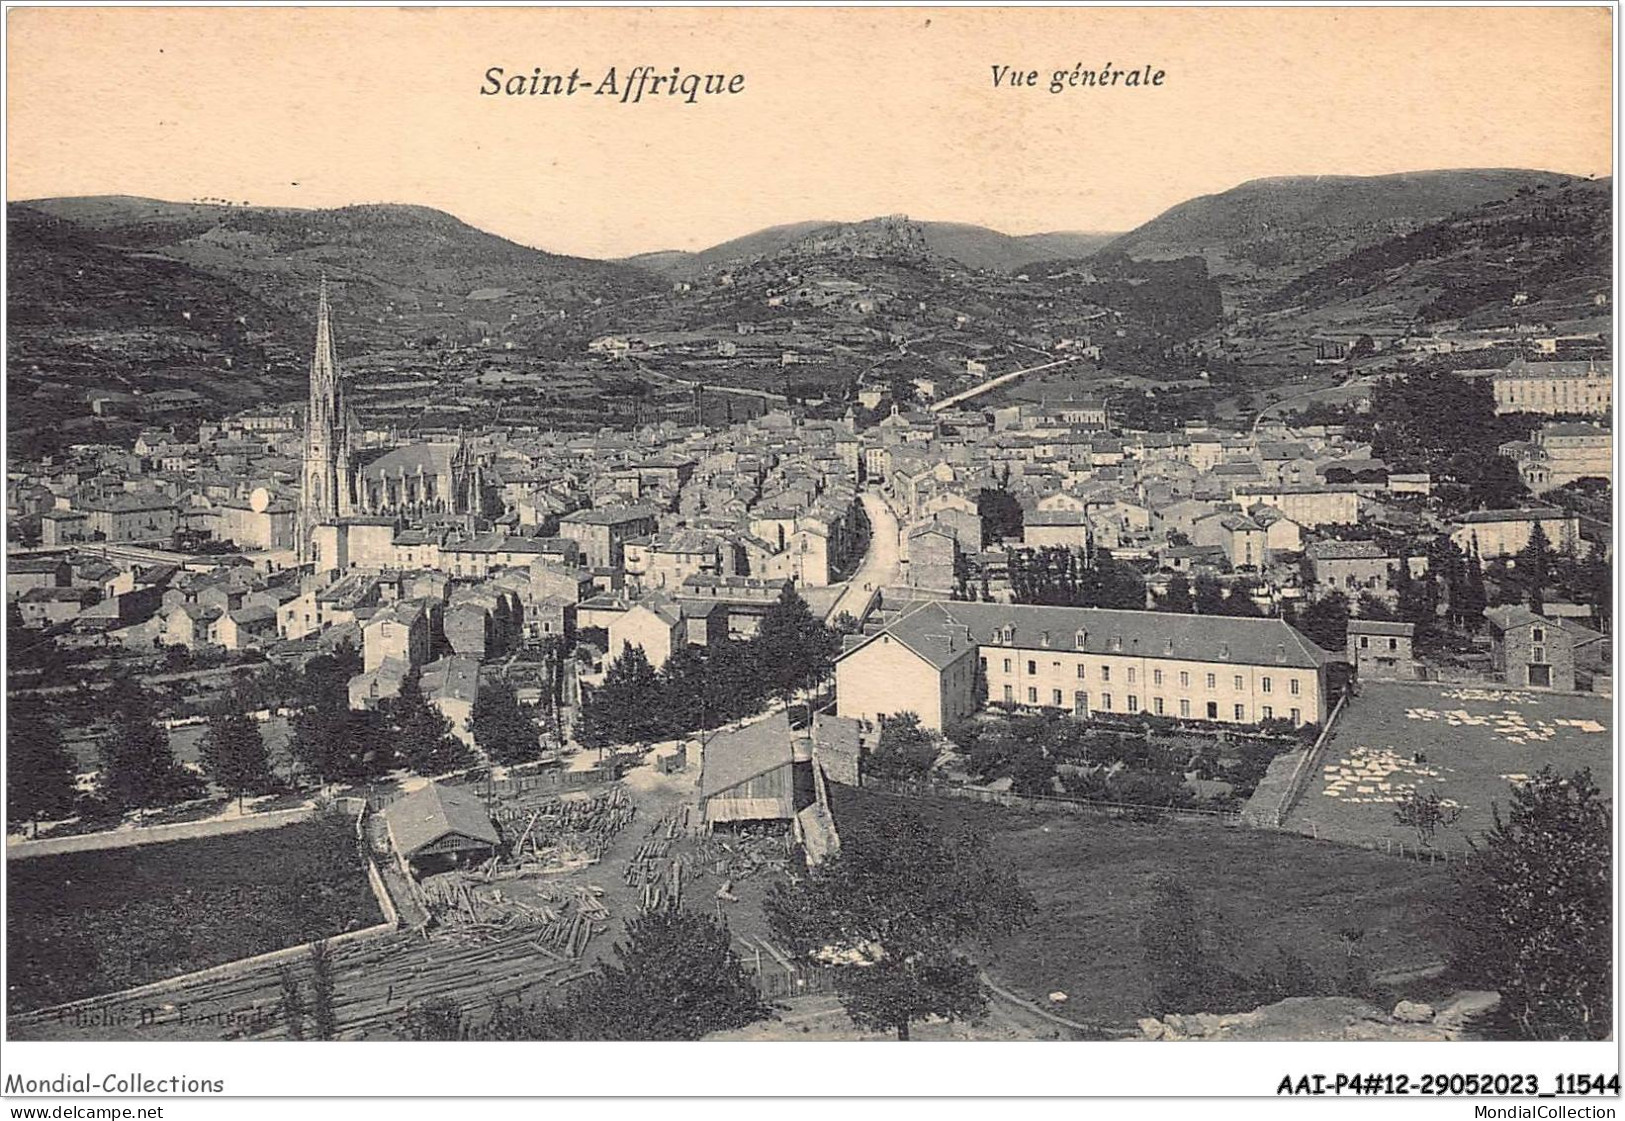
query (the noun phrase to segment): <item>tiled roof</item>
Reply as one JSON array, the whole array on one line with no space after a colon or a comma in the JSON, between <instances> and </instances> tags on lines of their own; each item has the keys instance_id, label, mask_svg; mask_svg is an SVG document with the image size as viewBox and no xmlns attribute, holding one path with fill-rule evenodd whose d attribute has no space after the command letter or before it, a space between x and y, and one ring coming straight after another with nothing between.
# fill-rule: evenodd
<instances>
[{"instance_id":1,"label":"tiled roof","mask_svg":"<svg viewBox=\"0 0 1625 1121\"><path fill-rule=\"evenodd\" d=\"M464 789L432 782L385 808L383 812L396 848L403 856L409 857L451 833L493 846L500 844L500 838L478 796Z\"/></svg>"},{"instance_id":2,"label":"tiled roof","mask_svg":"<svg viewBox=\"0 0 1625 1121\"><path fill-rule=\"evenodd\" d=\"M971 646L1002 646L1032 650L1047 649L1208 662L1316 668L1327 658L1326 653L1282 620L1085 608L969 603L927 603L895 620L862 645L890 636L939 669L957 660ZM993 641L1005 625L1014 628L1010 643ZM839 655L848 657L858 646Z\"/></svg>"}]
</instances>

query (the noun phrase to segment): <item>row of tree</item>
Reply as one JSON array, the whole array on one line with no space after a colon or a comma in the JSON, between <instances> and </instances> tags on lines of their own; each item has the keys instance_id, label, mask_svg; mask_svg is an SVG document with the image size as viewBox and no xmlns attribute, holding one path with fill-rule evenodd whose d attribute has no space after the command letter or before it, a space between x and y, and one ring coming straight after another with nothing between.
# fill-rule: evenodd
<instances>
[{"instance_id":1,"label":"row of tree","mask_svg":"<svg viewBox=\"0 0 1625 1121\"><path fill-rule=\"evenodd\" d=\"M704 647L680 646L656 672L641 647L630 646L616 654L601 684L586 695L577 736L585 746L603 748L625 743L645 744L715 727L758 712L771 697L786 701L804 690L817 688L828 676L841 639L814 617L800 594L788 586L763 617L757 634L748 641L729 640Z\"/></svg>"},{"instance_id":2,"label":"row of tree","mask_svg":"<svg viewBox=\"0 0 1625 1121\"><path fill-rule=\"evenodd\" d=\"M88 804L81 805L74 760L65 747L54 716L37 699L14 702L7 734L8 767L7 804L11 820L35 821L62 817L82 809L99 816L171 804L203 795L206 780L235 798L286 789L294 777L276 775L260 724L250 715L263 699L258 684L227 693L216 705L199 744L196 770L177 762L168 732L160 723L151 692L128 676L116 677L98 700L111 725L100 741L97 783ZM309 660L303 673L277 685L293 695L281 698L294 708L289 750L294 762L317 781L367 781L402 767L429 777L473 767L479 759L441 711L425 697L416 671L406 679L397 695L370 709L350 709L347 681L360 670L360 655L347 643ZM535 719L504 680L483 683L477 694L470 723L474 741L491 762L510 765L535 760L543 750Z\"/></svg>"},{"instance_id":3,"label":"row of tree","mask_svg":"<svg viewBox=\"0 0 1625 1121\"><path fill-rule=\"evenodd\" d=\"M1144 610L1146 605L1145 583L1139 572L1130 564L1115 560L1108 549L1094 549L1088 555L1061 545L1040 548L1012 550L1009 557L1009 581L1015 603L1026 604Z\"/></svg>"}]
</instances>

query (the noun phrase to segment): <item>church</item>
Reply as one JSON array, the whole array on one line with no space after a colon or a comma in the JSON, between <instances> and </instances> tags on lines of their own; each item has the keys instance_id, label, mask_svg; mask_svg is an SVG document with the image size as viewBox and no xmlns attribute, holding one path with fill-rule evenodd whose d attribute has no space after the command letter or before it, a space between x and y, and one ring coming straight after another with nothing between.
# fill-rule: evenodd
<instances>
[{"instance_id":1,"label":"church","mask_svg":"<svg viewBox=\"0 0 1625 1121\"><path fill-rule=\"evenodd\" d=\"M321 564L315 546L317 526L356 516L410 518L434 515L484 515L486 489L482 465L462 438L447 442L415 442L383 449L363 447L357 435L362 430L345 398L338 362L325 276L320 286L315 347L310 376L303 449L303 465L298 528L299 560Z\"/></svg>"}]
</instances>

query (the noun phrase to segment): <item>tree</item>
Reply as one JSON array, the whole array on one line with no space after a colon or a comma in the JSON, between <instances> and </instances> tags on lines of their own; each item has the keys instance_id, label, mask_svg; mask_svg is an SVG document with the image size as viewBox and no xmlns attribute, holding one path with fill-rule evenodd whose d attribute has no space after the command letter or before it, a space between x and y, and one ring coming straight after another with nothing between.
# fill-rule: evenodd
<instances>
[{"instance_id":1,"label":"tree","mask_svg":"<svg viewBox=\"0 0 1625 1121\"><path fill-rule=\"evenodd\" d=\"M316 1040L331 1041L337 1037L333 966L330 946L324 939L311 942L310 948L312 1000L310 1014L312 1031Z\"/></svg>"},{"instance_id":2,"label":"tree","mask_svg":"<svg viewBox=\"0 0 1625 1121\"><path fill-rule=\"evenodd\" d=\"M1394 611L1385 600L1368 591L1362 591L1356 601L1355 612L1360 619L1391 622L1396 620Z\"/></svg>"},{"instance_id":3,"label":"tree","mask_svg":"<svg viewBox=\"0 0 1625 1121\"><path fill-rule=\"evenodd\" d=\"M676 735L690 732L723 722L715 719L707 709L706 682L709 668L707 656L699 647L685 645L672 652L658 673L661 699L660 704L666 726L663 734Z\"/></svg>"},{"instance_id":4,"label":"tree","mask_svg":"<svg viewBox=\"0 0 1625 1121\"><path fill-rule=\"evenodd\" d=\"M1452 591L1451 610L1469 630L1476 632L1483 623L1483 613L1488 605L1488 597L1485 586L1482 567L1477 558L1468 557L1464 564L1465 573L1460 588Z\"/></svg>"},{"instance_id":5,"label":"tree","mask_svg":"<svg viewBox=\"0 0 1625 1121\"><path fill-rule=\"evenodd\" d=\"M1439 830L1455 824L1461 813L1460 807L1443 799L1436 790L1425 794L1413 789L1401 801L1394 814L1398 824L1415 830L1419 844L1431 848Z\"/></svg>"},{"instance_id":6,"label":"tree","mask_svg":"<svg viewBox=\"0 0 1625 1121\"><path fill-rule=\"evenodd\" d=\"M402 1022L403 1038L414 1041L455 1041L467 1038L467 1029L460 1004L455 998L445 995L438 995L416 1004L409 1005Z\"/></svg>"},{"instance_id":7,"label":"tree","mask_svg":"<svg viewBox=\"0 0 1625 1121\"><path fill-rule=\"evenodd\" d=\"M987 1000L975 962L963 952L966 945L1008 932L1029 920L1036 907L1011 870L994 863L986 838L968 829L946 836L901 803L895 811L845 828L840 851L803 875L775 884L763 907L775 936L801 957L834 958L838 990L845 1010L860 1027L891 1031L906 1041L912 1023L933 1015L972 1021L984 1014Z\"/></svg>"},{"instance_id":8,"label":"tree","mask_svg":"<svg viewBox=\"0 0 1625 1121\"><path fill-rule=\"evenodd\" d=\"M984 489L978 492L976 501L982 529L982 540L992 545L1009 538L1020 538L1023 533L1024 520L1022 506L1006 488Z\"/></svg>"},{"instance_id":9,"label":"tree","mask_svg":"<svg viewBox=\"0 0 1625 1121\"><path fill-rule=\"evenodd\" d=\"M631 645L624 648L611 664L602 684L588 693L583 708L580 732L581 741L588 746L605 749L620 743L647 743L659 738L664 729L663 718L659 710L661 695L660 682L641 646Z\"/></svg>"},{"instance_id":10,"label":"tree","mask_svg":"<svg viewBox=\"0 0 1625 1121\"><path fill-rule=\"evenodd\" d=\"M1224 613L1224 590L1217 578L1207 572L1199 573L1195 581L1193 606L1196 613L1207 615L1218 615Z\"/></svg>"},{"instance_id":11,"label":"tree","mask_svg":"<svg viewBox=\"0 0 1625 1121\"><path fill-rule=\"evenodd\" d=\"M219 787L238 800L240 809L242 796L246 791L264 789L271 781L269 759L260 729L255 720L244 712L233 714L217 714L211 717L199 747L200 762L206 775Z\"/></svg>"},{"instance_id":12,"label":"tree","mask_svg":"<svg viewBox=\"0 0 1625 1121\"><path fill-rule=\"evenodd\" d=\"M792 586L786 584L777 602L765 613L752 644L756 651L765 681L772 692L787 700L799 690L814 688L827 677L840 646L840 639L813 616L805 601Z\"/></svg>"},{"instance_id":13,"label":"tree","mask_svg":"<svg viewBox=\"0 0 1625 1121\"><path fill-rule=\"evenodd\" d=\"M1554 561L1554 555L1549 539L1537 520L1532 527L1527 543L1517 555L1515 564L1518 582L1528 599L1529 609L1537 614L1543 613L1546 593L1551 584Z\"/></svg>"},{"instance_id":14,"label":"tree","mask_svg":"<svg viewBox=\"0 0 1625 1121\"><path fill-rule=\"evenodd\" d=\"M291 752L305 770L323 783L341 780L364 780L384 773L396 763L392 732L381 711L368 709L352 710L349 705L348 681L362 671L362 657L346 637L331 653L318 655L307 661L292 725Z\"/></svg>"},{"instance_id":15,"label":"tree","mask_svg":"<svg viewBox=\"0 0 1625 1121\"><path fill-rule=\"evenodd\" d=\"M182 768L174 759L167 731L157 724L150 702L141 687L129 678L116 679L106 696L114 715L113 730L100 746L101 766L97 789L104 800L115 809L126 810L150 807L196 795L201 785L196 776Z\"/></svg>"},{"instance_id":16,"label":"tree","mask_svg":"<svg viewBox=\"0 0 1625 1121\"><path fill-rule=\"evenodd\" d=\"M290 1038L301 1041L305 1038L307 1007L297 976L290 965L281 965L278 970L281 993L278 1010Z\"/></svg>"},{"instance_id":17,"label":"tree","mask_svg":"<svg viewBox=\"0 0 1625 1121\"><path fill-rule=\"evenodd\" d=\"M597 974L579 983L566 1009L571 1038L609 1040L697 1040L710 1033L746 1026L768 1014L732 947L727 925L707 914L670 904L645 912L627 923L627 940L614 946L616 964L601 964Z\"/></svg>"},{"instance_id":18,"label":"tree","mask_svg":"<svg viewBox=\"0 0 1625 1121\"><path fill-rule=\"evenodd\" d=\"M382 711L369 709L350 709L346 703L335 710L324 705L304 708L296 712L291 722L293 731L290 750L308 772L313 773L322 784L337 781L365 781L387 772L395 763L394 734Z\"/></svg>"},{"instance_id":19,"label":"tree","mask_svg":"<svg viewBox=\"0 0 1625 1121\"><path fill-rule=\"evenodd\" d=\"M864 761L864 772L878 778L908 782L924 781L939 754L938 743L931 733L921 727L918 715L912 712L904 712L881 717L881 732L876 747Z\"/></svg>"},{"instance_id":20,"label":"tree","mask_svg":"<svg viewBox=\"0 0 1625 1121\"><path fill-rule=\"evenodd\" d=\"M38 703L20 700L11 702L6 735L7 816L12 822L34 821L69 815L77 797L75 769L72 757L64 747L56 724Z\"/></svg>"},{"instance_id":21,"label":"tree","mask_svg":"<svg viewBox=\"0 0 1625 1121\"><path fill-rule=\"evenodd\" d=\"M1048 796L1054 794L1054 780L1056 773L1056 760L1047 753L1042 743L1029 743L1026 748L1014 754L1011 767L1012 789L1016 794L1032 796Z\"/></svg>"},{"instance_id":22,"label":"tree","mask_svg":"<svg viewBox=\"0 0 1625 1121\"><path fill-rule=\"evenodd\" d=\"M430 704L422 691L420 673L414 669L403 681L396 697L387 702L386 715L396 736L397 751L405 765L420 775L433 776L468 767L473 761L473 755L464 742L453 734L451 723L438 708ZM476 713L480 702L476 696Z\"/></svg>"},{"instance_id":23,"label":"tree","mask_svg":"<svg viewBox=\"0 0 1625 1121\"><path fill-rule=\"evenodd\" d=\"M1299 613L1295 626L1319 646L1327 650L1340 651L1346 647L1348 622L1350 617L1348 602L1343 593L1334 591L1310 604Z\"/></svg>"},{"instance_id":24,"label":"tree","mask_svg":"<svg viewBox=\"0 0 1625 1121\"><path fill-rule=\"evenodd\" d=\"M1519 1038L1539 1040L1607 1039L1612 1027L1612 811L1586 769L1564 778L1549 766L1514 790L1505 819L1496 805L1493 827L1456 873L1456 892L1450 909L1453 965L1462 977L1499 991L1503 997L1490 1029Z\"/></svg>"},{"instance_id":25,"label":"tree","mask_svg":"<svg viewBox=\"0 0 1625 1121\"><path fill-rule=\"evenodd\" d=\"M532 761L540 757L541 751L539 732L533 719L519 704L516 693L508 682L499 679L482 685L477 694L470 721L476 743L494 762L510 765Z\"/></svg>"},{"instance_id":26,"label":"tree","mask_svg":"<svg viewBox=\"0 0 1625 1121\"><path fill-rule=\"evenodd\" d=\"M1194 601L1189 581L1183 573L1176 573L1170 579L1165 593L1159 603L1159 609L1168 612L1188 614L1194 610Z\"/></svg>"},{"instance_id":27,"label":"tree","mask_svg":"<svg viewBox=\"0 0 1625 1121\"><path fill-rule=\"evenodd\" d=\"M1468 500L1475 508L1488 509L1505 509L1517 507L1529 494L1517 466L1512 460L1498 455L1492 455L1479 466L1476 475L1469 484Z\"/></svg>"}]
</instances>

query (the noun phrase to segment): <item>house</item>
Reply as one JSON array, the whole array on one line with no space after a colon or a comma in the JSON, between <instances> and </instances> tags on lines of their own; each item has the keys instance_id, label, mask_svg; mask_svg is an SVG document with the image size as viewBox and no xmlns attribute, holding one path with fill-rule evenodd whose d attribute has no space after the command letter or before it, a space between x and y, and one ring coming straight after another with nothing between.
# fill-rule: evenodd
<instances>
[{"instance_id":1,"label":"house","mask_svg":"<svg viewBox=\"0 0 1625 1121\"><path fill-rule=\"evenodd\" d=\"M478 794L469 789L432 782L387 806L382 810L391 844L399 858L417 877L487 860L501 845L500 835L487 813Z\"/></svg>"},{"instance_id":2,"label":"house","mask_svg":"<svg viewBox=\"0 0 1625 1121\"><path fill-rule=\"evenodd\" d=\"M349 708L356 710L374 707L381 701L396 697L412 670L411 665L402 657L392 655L384 658L380 664L351 678L348 683Z\"/></svg>"},{"instance_id":3,"label":"house","mask_svg":"<svg viewBox=\"0 0 1625 1121\"><path fill-rule=\"evenodd\" d=\"M264 604L243 607L225 614L220 618L217 630L218 642L228 650L242 650L277 636L277 610Z\"/></svg>"},{"instance_id":4,"label":"house","mask_svg":"<svg viewBox=\"0 0 1625 1121\"><path fill-rule=\"evenodd\" d=\"M1532 433L1529 442L1518 441L1502 445L1500 451L1517 462L1523 482L1536 494L1562 487L1583 478L1612 480L1613 437L1611 429L1583 423L1549 423Z\"/></svg>"},{"instance_id":5,"label":"house","mask_svg":"<svg viewBox=\"0 0 1625 1121\"><path fill-rule=\"evenodd\" d=\"M1391 574L1400 562L1381 546L1371 541L1324 540L1311 542L1303 551L1313 577L1315 594L1322 597L1335 590L1354 600L1364 591L1380 598L1392 598Z\"/></svg>"},{"instance_id":6,"label":"house","mask_svg":"<svg viewBox=\"0 0 1625 1121\"><path fill-rule=\"evenodd\" d=\"M1414 679L1416 675L1413 652L1415 624L1353 618L1349 620L1347 631L1347 660L1354 667L1358 677L1365 680L1398 679Z\"/></svg>"},{"instance_id":7,"label":"house","mask_svg":"<svg viewBox=\"0 0 1625 1121\"><path fill-rule=\"evenodd\" d=\"M8 599L15 600L33 590L43 588L64 588L72 585L73 569L67 558L61 555L8 555L6 563L6 583Z\"/></svg>"},{"instance_id":8,"label":"house","mask_svg":"<svg viewBox=\"0 0 1625 1121\"><path fill-rule=\"evenodd\" d=\"M699 788L703 820L709 828L776 822L788 824L796 815L794 760L791 731L787 715L781 711L767 718L715 734L704 746Z\"/></svg>"},{"instance_id":9,"label":"house","mask_svg":"<svg viewBox=\"0 0 1625 1121\"><path fill-rule=\"evenodd\" d=\"M1552 549L1559 550L1568 544L1581 549L1579 519L1576 514L1556 507L1533 507L1529 508L1475 511L1461 516L1450 532L1451 540L1468 555L1485 559L1514 556L1526 546L1536 524L1541 527Z\"/></svg>"},{"instance_id":10,"label":"house","mask_svg":"<svg viewBox=\"0 0 1625 1121\"><path fill-rule=\"evenodd\" d=\"M92 539L114 542L169 542L179 526L179 514L174 501L162 495L114 493L98 498L88 499L82 505L82 510L87 516L86 526Z\"/></svg>"},{"instance_id":11,"label":"house","mask_svg":"<svg viewBox=\"0 0 1625 1121\"><path fill-rule=\"evenodd\" d=\"M958 549L956 538L951 530L935 523L925 523L914 528L908 535L908 582L909 586L947 593L955 587Z\"/></svg>"},{"instance_id":12,"label":"house","mask_svg":"<svg viewBox=\"0 0 1625 1121\"><path fill-rule=\"evenodd\" d=\"M1078 551L1086 551L1090 543L1091 528L1088 516L1080 510L1034 510L1023 515L1023 545L1028 548L1059 546Z\"/></svg>"},{"instance_id":13,"label":"house","mask_svg":"<svg viewBox=\"0 0 1625 1121\"><path fill-rule=\"evenodd\" d=\"M429 660L433 639L432 622L427 603L420 600L409 600L397 603L374 614L363 626L363 654L365 671L375 670L388 658L397 658L410 667L421 665Z\"/></svg>"},{"instance_id":14,"label":"house","mask_svg":"<svg viewBox=\"0 0 1625 1121\"><path fill-rule=\"evenodd\" d=\"M560 519L559 531L562 536L576 542L580 549L584 564L590 568L619 568L624 564L624 545L629 539L651 535L658 527L653 509L637 506L597 508L575 511Z\"/></svg>"},{"instance_id":15,"label":"house","mask_svg":"<svg viewBox=\"0 0 1625 1121\"><path fill-rule=\"evenodd\" d=\"M1060 710L1081 717L1145 713L1202 722L1243 725L1281 718L1298 725L1325 721L1325 653L1284 621L1066 607L930 602L905 613L843 652L836 660L837 715L877 723L882 716L914 711L924 727L939 730L989 704Z\"/></svg>"},{"instance_id":16,"label":"house","mask_svg":"<svg viewBox=\"0 0 1625 1121\"><path fill-rule=\"evenodd\" d=\"M658 671L674 651L686 642L686 633L681 609L673 602L661 596L651 596L633 603L614 617L608 622L610 660L617 658L630 646L641 647L651 666Z\"/></svg>"},{"instance_id":17,"label":"house","mask_svg":"<svg viewBox=\"0 0 1625 1121\"><path fill-rule=\"evenodd\" d=\"M47 548L89 540L90 534L87 515L83 512L70 510L51 510L41 514L41 544Z\"/></svg>"},{"instance_id":18,"label":"house","mask_svg":"<svg viewBox=\"0 0 1625 1121\"><path fill-rule=\"evenodd\" d=\"M97 602L98 594L90 588L42 586L30 589L16 600L24 626L31 628L47 628L72 619L87 607Z\"/></svg>"},{"instance_id":19,"label":"house","mask_svg":"<svg viewBox=\"0 0 1625 1121\"><path fill-rule=\"evenodd\" d=\"M1577 664L1606 668L1610 652L1606 637L1579 625L1565 620L1545 618L1520 605L1506 605L1487 609L1484 614L1490 625L1492 666L1510 686L1575 691Z\"/></svg>"},{"instance_id":20,"label":"house","mask_svg":"<svg viewBox=\"0 0 1625 1121\"><path fill-rule=\"evenodd\" d=\"M450 724L453 733L471 747L475 746L471 724L473 707L477 698L479 683L479 664L474 658L453 654L424 665L421 670L420 687L426 700L437 708Z\"/></svg>"},{"instance_id":21,"label":"house","mask_svg":"<svg viewBox=\"0 0 1625 1121\"><path fill-rule=\"evenodd\" d=\"M164 645L178 645L190 648L213 643L217 640L218 621L226 612L219 606L204 606L194 603L170 604L161 612L162 624L161 638Z\"/></svg>"}]
</instances>

